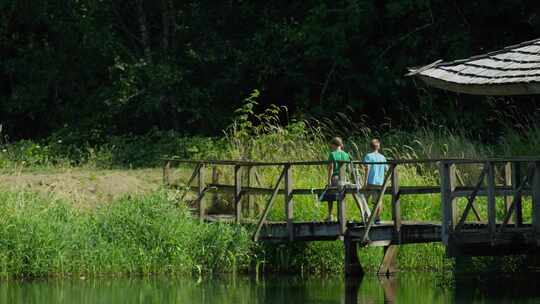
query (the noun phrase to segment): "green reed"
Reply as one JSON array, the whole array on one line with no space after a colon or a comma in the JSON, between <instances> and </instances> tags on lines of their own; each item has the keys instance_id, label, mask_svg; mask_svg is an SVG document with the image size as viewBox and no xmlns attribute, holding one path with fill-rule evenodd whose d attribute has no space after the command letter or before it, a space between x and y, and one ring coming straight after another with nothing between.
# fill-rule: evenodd
<instances>
[{"instance_id":1,"label":"green reed","mask_svg":"<svg viewBox=\"0 0 540 304\"><path fill-rule=\"evenodd\" d=\"M0 276L5 277L25 277L87 275L112 275L131 274L144 275L162 273L174 274L198 272L226 272L246 269L250 266L252 245L246 230L240 226L217 224L202 224L192 218L186 208L176 206L169 195L164 191L133 199L128 197L90 210L80 210L65 202L50 200L31 193L0 192L0 233L2 237L0 244Z\"/></svg>"}]
</instances>

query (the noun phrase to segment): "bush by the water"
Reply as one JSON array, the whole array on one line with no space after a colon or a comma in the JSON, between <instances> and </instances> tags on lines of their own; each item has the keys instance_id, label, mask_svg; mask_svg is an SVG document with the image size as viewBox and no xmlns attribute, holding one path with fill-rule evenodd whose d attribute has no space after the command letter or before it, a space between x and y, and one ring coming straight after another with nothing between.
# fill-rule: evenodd
<instances>
[{"instance_id":1,"label":"bush by the water","mask_svg":"<svg viewBox=\"0 0 540 304\"><path fill-rule=\"evenodd\" d=\"M250 263L252 246L247 231L240 226L217 224L202 224L192 218L185 207L177 207L167 193L160 192L142 197L132 198L127 197L91 210L81 210L66 202L48 200L35 194L24 192L0 192L0 274L4 277L20 277L84 275L147 274L163 273L174 274L196 272L225 272L247 269Z\"/></svg>"}]
</instances>

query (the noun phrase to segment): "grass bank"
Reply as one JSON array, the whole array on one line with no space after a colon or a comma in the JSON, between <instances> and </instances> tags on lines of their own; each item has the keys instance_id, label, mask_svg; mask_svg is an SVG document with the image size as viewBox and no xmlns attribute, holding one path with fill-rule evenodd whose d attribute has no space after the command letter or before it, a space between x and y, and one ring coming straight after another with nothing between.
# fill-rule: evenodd
<instances>
[{"instance_id":1,"label":"grass bank","mask_svg":"<svg viewBox=\"0 0 540 304\"><path fill-rule=\"evenodd\" d=\"M151 194L133 197L127 197L91 208L81 208L71 203L30 192L0 192L0 236L0 277L5 278L141 275L161 274L176 275L210 273L249 272L296 272L322 274L334 274L342 272L343 248L341 242L323 242L289 245L263 245L253 243L250 238L252 230L248 227L226 224L202 224L192 217L186 206L177 204L178 198L175 192L161 190ZM427 270L442 269L446 266L441 246L421 245L403 249L399 261L402 269ZM380 249L362 249L361 254L362 261L369 271L376 269L380 256Z\"/></svg>"}]
</instances>

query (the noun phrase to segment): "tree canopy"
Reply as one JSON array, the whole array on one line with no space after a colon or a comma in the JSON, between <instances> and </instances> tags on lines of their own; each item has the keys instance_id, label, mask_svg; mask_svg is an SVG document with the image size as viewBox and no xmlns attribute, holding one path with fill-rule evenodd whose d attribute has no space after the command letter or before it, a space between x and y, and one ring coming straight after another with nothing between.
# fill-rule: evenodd
<instances>
[{"instance_id":1,"label":"tree canopy","mask_svg":"<svg viewBox=\"0 0 540 304\"><path fill-rule=\"evenodd\" d=\"M253 89L261 90L260 106L271 104L287 106L291 115L298 118L327 116L337 111L348 111L355 117L366 117L376 127L384 123L383 117L404 128L432 121L452 127L464 124L472 129L481 130L494 123L488 119L493 111L528 111L535 108L534 98L521 98L518 108L511 99L494 104L493 99L475 96L463 96L427 88L404 76L407 67L422 65L441 59L457 59L540 37L540 7L536 0L387 0L231 1L147 0L119 1L104 0L48 1L8 0L0 3L0 125L13 138L32 138L46 136L66 126L86 131L96 131L114 134L143 133L153 128L181 131L190 134L215 134L229 123L233 112Z\"/></svg>"}]
</instances>

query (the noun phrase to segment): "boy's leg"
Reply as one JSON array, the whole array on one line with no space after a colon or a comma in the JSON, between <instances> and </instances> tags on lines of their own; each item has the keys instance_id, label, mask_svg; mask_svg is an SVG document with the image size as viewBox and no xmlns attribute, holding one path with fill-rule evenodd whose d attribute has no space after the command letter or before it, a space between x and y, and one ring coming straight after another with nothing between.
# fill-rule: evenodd
<instances>
[{"instance_id":1,"label":"boy's leg","mask_svg":"<svg viewBox=\"0 0 540 304\"><path fill-rule=\"evenodd\" d=\"M327 221L331 221L332 219L332 214L334 201L328 201L328 214Z\"/></svg>"},{"instance_id":2,"label":"boy's leg","mask_svg":"<svg viewBox=\"0 0 540 304\"><path fill-rule=\"evenodd\" d=\"M371 205L370 204L370 200L372 197L371 193L369 191L367 194L366 192L365 198L367 206ZM371 210L373 211L371 213L375 212L375 210Z\"/></svg>"},{"instance_id":3,"label":"boy's leg","mask_svg":"<svg viewBox=\"0 0 540 304\"><path fill-rule=\"evenodd\" d=\"M377 206L377 200L376 202L377 195L372 195L372 194L370 191L366 196L366 200L369 205L369 198L373 198L373 211L375 214L374 222L375 224L379 224L380 222L380 215L382 208L382 203L378 210L375 210ZM368 185L368 189L374 191L372 190L377 190L377 188L372 186Z\"/></svg>"},{"instance_id":4,"label":"boy's leg","mask_svg":"<svg viewBox=\"0 0 540 304\"><path fill-rule=\"evenodd\" d=\"M383 208L383 204L384 200L380 205L376 215L377 217L378 218L379 218ZM376 190L377 188L377 192L378 190L380 193L381 187L379 186L377 186ZM374 202L374 204L377 204L377 202ZM378 195L377 196L378 198Z\"/></svg>"}]
</instances>

